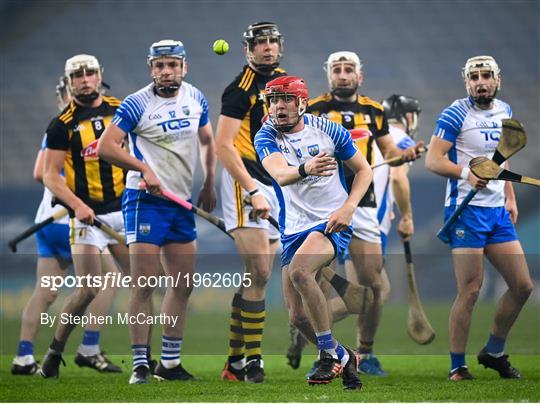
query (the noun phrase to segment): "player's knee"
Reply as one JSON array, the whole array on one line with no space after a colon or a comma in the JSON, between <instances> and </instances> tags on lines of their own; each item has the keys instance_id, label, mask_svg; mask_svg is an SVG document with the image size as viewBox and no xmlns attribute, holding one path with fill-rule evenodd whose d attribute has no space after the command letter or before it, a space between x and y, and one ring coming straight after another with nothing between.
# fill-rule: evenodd
<instances>
[{"instance_id":1,"label":"player's knee","mask_svg":"<svg viewBox=\"0 0 540 404\"><path fill-rule=\"evenodd\" d=\"M533 290L533 286L532 282L529 281L518 285L513 292L516 296L517 295L518 299L522 301L526 301L529 297L531 294Z\"/></svg>"},{"instance_id":2,"label":"player's knee","mask_svg":"<svg viewBox=\"0 0 540 404\"><path fill-rule=\"evenodd\" d=\"M472 309L476 302L479 296L480 292L480 286L474 286L468 288L460 293L459 296L462 301L464 301L468 309L472 310Z\"/></svg>"},{"instance_id":3,"label":"player's knee","mask_svg":"<svg viewBox=\"0 0 540 404\"><path fill-rule=\"evenodd\" d=\"M251 283L252 287L259 288L264 288L267 284L270 278L271 274L271 269L266 265L261 265L256 267L250 274Z\"/></svg>"},{"instance_id":4,"label":"player's knee","mask_svg":"<svg viewBox=\"0 0 540 404\"><path fill-rule=\"evenodd\" d=\"M304 268L300 266L296 266L294 267L289 267L290 274L290 278L294 286L297 290L301 290L306 284L307 281L309 280L310 276Z\"/></svg>"},{"instance_id":5,"label":"player's knee","mask_svg":"<svg viewBox=\"0 0 540 404\"><path fill-rule=\"evenodd\" d=\"M155 288L147 285L145 286L140 286L134 287L132 291L133 297L134 299L139 300L145 300L150 299L152 295Z\"/></svg>"},{"instance_id":6,"label":"player's knee","mask_svg":"<svg viewBox=\"0 0 540 404\"><path fill-rule=\"evenodd\" d=\"M58 296L58 291L47 290L46 292L42 294L42 298L45 304L48 306L52 305Z\"/></svg>"},{"instance_id":7,"label":"player's knee","mask_svg":"<svg viewBox=\"0 0 540 404\"><path fill-rule=\"evenodd\" d=\"M89 304L96 296L99 292L99 288L95 288L85 287L83 288L78 288L76 292L78 301L85 304L83 305L85 305Z\"/></svg>"}]
</instances>

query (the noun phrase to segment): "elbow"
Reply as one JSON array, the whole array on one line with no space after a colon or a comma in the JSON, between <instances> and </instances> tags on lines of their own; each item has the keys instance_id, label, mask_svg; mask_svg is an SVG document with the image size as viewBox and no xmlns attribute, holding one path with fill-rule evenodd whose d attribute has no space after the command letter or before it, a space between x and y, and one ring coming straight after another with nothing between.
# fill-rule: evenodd
<instances>
[{"instance_id":1,"label":"elbow","mask_svg":"<svg viewBox=\"0 0 540 404\"><path fill-rule=\"evenodd\" d=\"M108 155L107 152L107 146L103 139L100 139L98 142L97 149L97 153L98 157L104 160L107 160Z\"/></svg>"},{"instance_id":2,"label":"elbow","mask_svg":"<svg viewBox=\"0 0 540 404\"><path fill-rule=\"evenodd\" d=\"M44 183L44 177L43 172L38 170L34 170L33 175L33 179L38 182L40 183Z\"/></svg>"},{"instance_id":3,"label":"elbow","mask_svg":"<svg viewBox=\"0 0 540 404\"><path fill-rule=\"evenodd\" d=\"M220 161L223 162L224 157L226 154L229 147L226 143L223 142L218 139L213 143L213 147L215 154Z\"/></svg>"},{"instance_id":4,"label":"elbow","mask_svg":"<svg viewBox=\"0 0 540 404\"><path fill-rule=\"evenodd\" d=\"M434 160L430 154L428 153L425 160L425 167L430 171L435 172L435 164Z\"/></svg>"}]
</instances>

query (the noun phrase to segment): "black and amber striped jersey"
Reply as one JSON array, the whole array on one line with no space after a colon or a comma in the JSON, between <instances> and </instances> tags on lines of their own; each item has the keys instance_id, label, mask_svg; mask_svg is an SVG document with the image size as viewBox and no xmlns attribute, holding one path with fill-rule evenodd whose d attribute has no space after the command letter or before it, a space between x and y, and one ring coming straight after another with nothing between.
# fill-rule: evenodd
<instances>
[{"instance_id":1,"label":"black and amber striped jersey","mask_svg":"<svg viewBox=\"0 0 540 404\"><path fill-rule=\"evenodd\" d=\"M234 144L240 155L244 163L249 174L254 178L267 185L271 185L271 178L260 162L253 146L253 141L256 134L262 125L262 120L267 113L267 109L263 97L266 83L280 76L286 75L285 71L279 68L274 70L271 76L265 76L254 71L249 65L245 65L242 71L225 90L222 96L222 103L221 114L225 116L241 120L241 126L238 135L236 136Z\"/></svg>"},{"instance_id":2,"label":"black and amber striped jersey","mask_svg":"<svg viewBox=\"0 0 540 404\"><path fill-rule=\"evenodd\" d=\"M64 164L64 173L67 184L71 191L98 214L102 214L121 210L121 200L125 185L125 178L124 171L120 168L112 165L97 156L97 146L98 140L111 121L121 101L113 97L103 95L103 101L99 107L91 108L81 106L72 101L52 123L48 128L46 133L47 137L46 147L54 150L62 150L67 152Z\"/></svg>"},{"instance_id":3,"label":"black and amber striped jersey","mask_svg":"<svg viewBox=\"0 0 540 404\"><path fill-rule=\"evenodd\" d=\"M323 117L340 124L349 130L356 129L363 129L369 131L370 135L356 139L353 137L356 145L366 158L370 166L374 161L374 156L373 143L375 138L387 135L389 132L388 124L382 105L366 96L360 95L352 102L342 102L335 99L331 93L326 93L309 101L307 112ZM366 193L360 202L358 206L369 207L376 207L376 202L373 183L371 183ZM345 165L345 179L349 190L355 175L351 170Z\"/></svg>"}]
</instances>

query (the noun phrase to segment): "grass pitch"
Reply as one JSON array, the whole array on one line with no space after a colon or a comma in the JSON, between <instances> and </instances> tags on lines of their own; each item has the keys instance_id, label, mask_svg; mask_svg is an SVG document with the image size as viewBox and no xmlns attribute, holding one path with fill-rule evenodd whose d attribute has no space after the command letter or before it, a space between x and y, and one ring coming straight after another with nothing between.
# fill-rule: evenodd
<instances>
[{"instance_id":1,"label":"grass pitch","mask_svg":"<svg viewBox=\"0 0 540 404\"><path fill-rule=\"evenodd\" d=\"M300 369L294 370L287 366L284 354L288 345L288 329L286 313L281 310L269 311L263 347L267 380L261 385L220 382L219 377L226 355L228 317L226 313L193 312L188 319L183 356L183 365L200 380L193 382L152 382L148 385L128 386L131 363L127 330L123 327L109 326L104 330L101 343L115 363L123 363L124 374L100 374L90 369L77 367L73 361L73 354L80 339L81 330L77 330L70 339L65 356L67 367L62 367L59 380L46 380L36 376L32 377L12 376L9 371L11 362L16 349L19 322L15 319L2 319L0 371L0 400L14 402L268 402L381 402L391 401L414 402L422 401L485 402L540 402L540 305L527 305L512 332L507 347L512 364L524 374L523 380L501 380L496 372L479 366L474 355L483 345L488 335L490 319L495 307L491 304L480 304L475 311L467 358L470 369L477 379L469 382L451 383L446 380L449 364L446 324L450 304L431 304L426 307L428 316L437 333L435 341L427 346L418 346L406 336L406 306L390 305L385 308L376 348L376 352L389 376L385 378L362 376L363 388L355 392L343 392L340 378L329 385L309 387L304 378L314 359L313 348L307 348ZM335 334L348 345L354 346L355 335L353 318L337 324ZM36 357L42 358L52 334L52 329L41 331L36 346ZM153 347L156 357L159 352L159 331L155 330Z\"/></svg>"}]
</instances>

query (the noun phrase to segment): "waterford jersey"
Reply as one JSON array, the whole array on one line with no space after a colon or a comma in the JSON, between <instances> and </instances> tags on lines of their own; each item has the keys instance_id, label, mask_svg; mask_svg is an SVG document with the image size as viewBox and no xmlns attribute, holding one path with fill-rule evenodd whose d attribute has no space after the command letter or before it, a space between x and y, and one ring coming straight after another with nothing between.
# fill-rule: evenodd
<instances>
[{"instance_id":1,"label":"waterford jersey","mask_svg":"<svg viewBox=\"0 0 540 404\"><path fill-rule=\"evenodd\" d=\"M336 100L331 93L327 93L309 101L307 112L326 118L343 126L348 130L355 129L364 129L371 135L353 139L356 145L365 157L370 165L374 163L374 140L378 137L388 135L388 124L384 113L384 109L380 104L366 96L357 96L356 100L352 102L341 102ZM376 207L376 201L373 182L369 186L368 190L360 202L358 206L369 207ZM345 175L347 188L350 189L355 174L345 166Z\"/></svg>"},{"instance_id":2,"label":"waterford jersey","mask_svg":"<svg viewBox=\"0 0 540 404\"><path fill-rule=\"evenodd\" d=\"M44 187L44 190L41 202L36 213L35 220L34 222L37 223L43 221L62 209L64 208L60 205L53 207L52 202L53 195L48 188ZM64 224L69 224L69 219L67 215L55 221L55 223ZM45 133L41 146L41 152L43 152L46 147L47 136Z\"/></svg>"},{"instance_id":3,"label":"waterford jersey","mask_svg":"<svg viewBox=\"0 0 540 404\"><path fill-rule=\"evenodd\" d=\"M492 110L479 110L470 97L457 100L440 114L433 135L453 143L448 153L448 158L455 164L468 167L469 162L473 157L484 156L491 159L497 146L501 132L502 124L501 119L511 118L512 111L509 105L495 98ZM488 182L487 187L479 191L469 204L477 206L494 207L504 206L504 181L493 180ZM447 183L445 206L454 206L460 203L472 188L468 181L460 179L449 179Z\"/></svg>"},{"instance_id":4,"label":"waterford jersey","mask_svg":"<svg viewBox=\"0 0 540 404\"><path fill-rule=\"evenodd\" d=\"M273 153L277 152L282 154L291 166L297 166L308 161L321 152L325 152L329 155L338 158L338 168L330 177L308 176L293 184L281 187L273 180L273 184L280 206L279 222L281 232L286 235L295 234L325 222L332 213L343 205L348 196L344 182L342 161L350 159L357 151L349 133L345 128L326 119L305 114L304 118L305 128L300 132L284 135L279 133L270 121L265 122L255 138L255 147L261 160Z\"/></svg>"},{"instance_id":5,"label":"waterford jersey","mask_svg":"<svg viewBox=\"0 0 540 404\"><path fill-rule=\"evenodd\" d=\"M121 101L113 97L103 96L103 102L97 108L90 108L81 106L72 101L52 123L47 130L47 149L67 151L64 166L64 173L67 185L74 194L94 210L97 215L121 210L121 199L124 188L124 171L120 168L112 165L97 156L97 145L100 137L112 119Z\"/></svg>"},{"instance_id":6,"label":"waterford jersey","mask_svg":"<svg viewBox=\"0 0 540 404\"><path fill-rule=\"evenodd\" d=\"M171 98L163 98L157 94L153 83L126 98L118 110L112 122L129 135L129 146L131 155L144 162L151 167L165 189L184 199L191 199L193 180L198 152L198 130L209 123L208 112L208 104L202 92L187 82L182 82L178 95ZM137 171L128 171L126 188L138 189L143 174Z\"/></svg>"},{"instance_id":7,"label":"waterford jersey","mask_svg":"<svg viewBox=\"0 0 540 404\"><path fill-rule=\"evenodd\" d=\"M393 209L394 198L390 184L390 165L383 165L373 169L373 179L376 199L377 201L377 213L380 231L388 236L391 226L391 217ZM389 133L397 147L402 150L415 145L415 142L402 130L392 125L389 125ZM379 164L383 162L384 158L379 148L374 144L375 164Z\"/></svg>"},{"instance_id":8,"label":"waterford jersey","mask_svg":"<svg viewBox=\"0 0 540 404\"><path fill-rule=\"evenodd\" d=\"M272 179L262 166L258 158L253 145L254 137L262 125L262 120L267 113L267 109L263 97L266 83L278 77L286 74L283 69L276 69L269 77L256 72L246 64L242 71L224 91L222 98L222 102L221 115L227 116L236 119L241 120L241 126L238 134L235 139L234 144L240 155L249 174L254 178L267 185L271 185Z\"/></svg>"}]
</instances>

